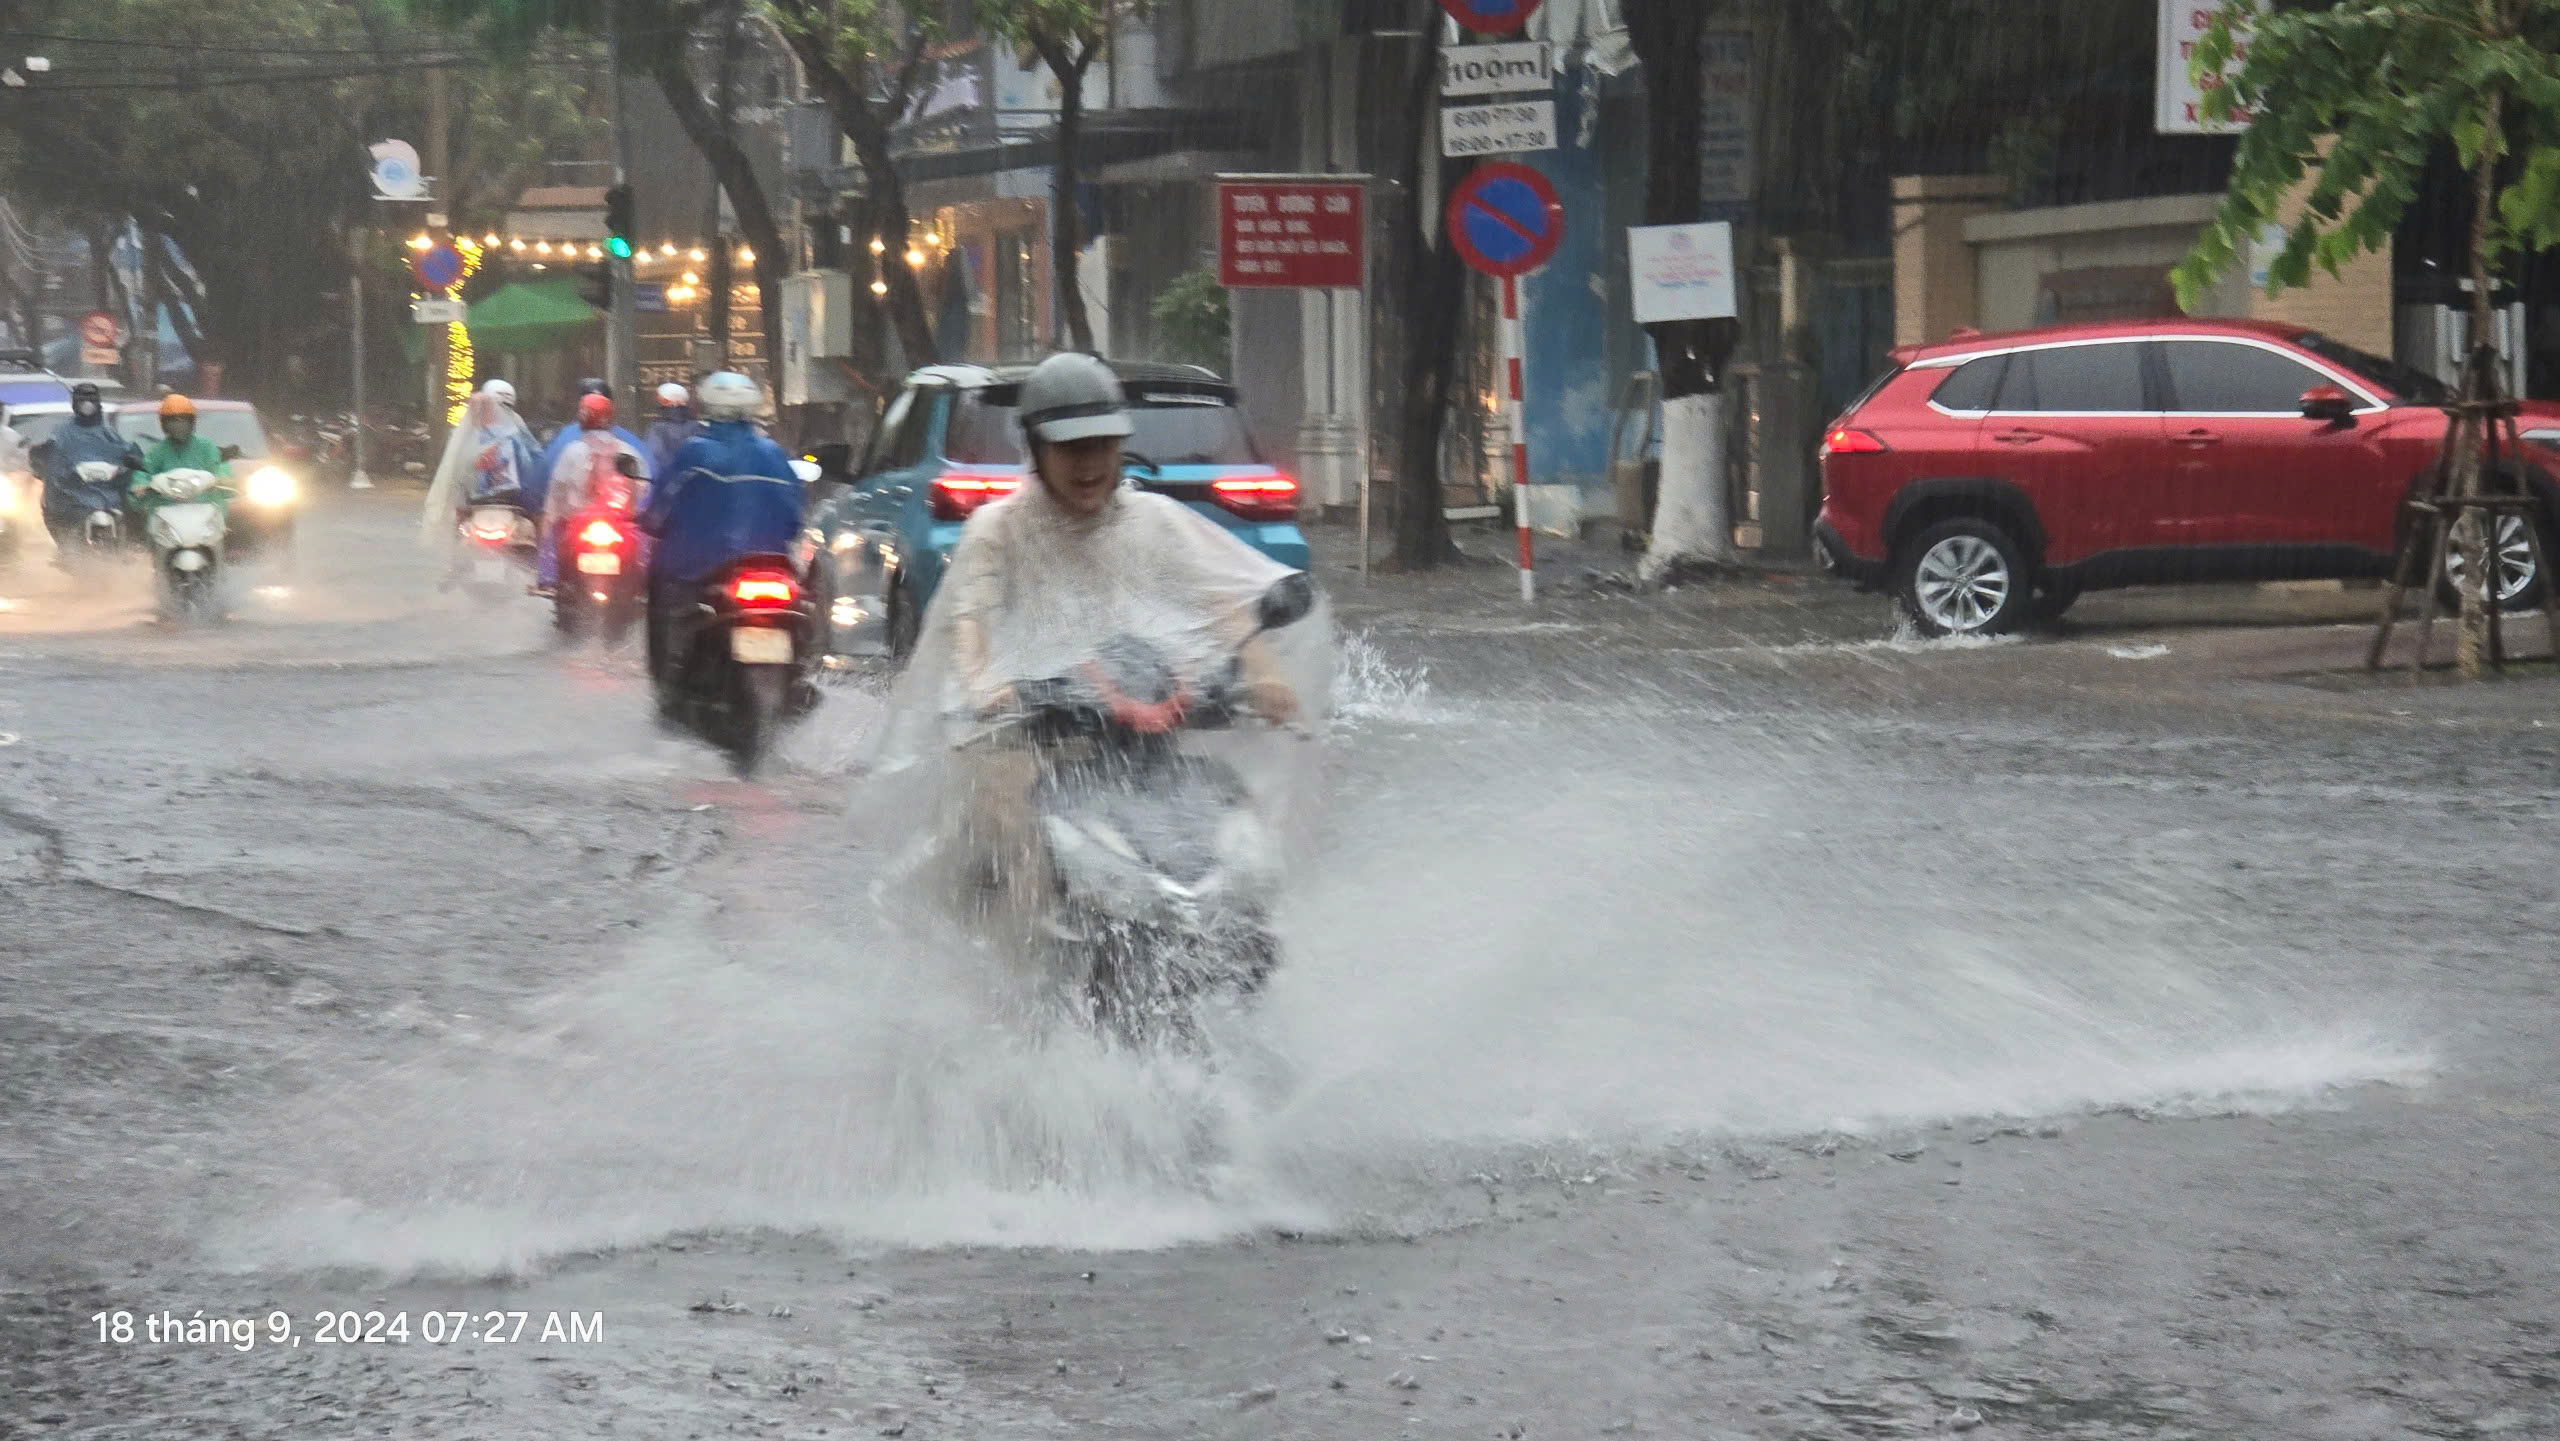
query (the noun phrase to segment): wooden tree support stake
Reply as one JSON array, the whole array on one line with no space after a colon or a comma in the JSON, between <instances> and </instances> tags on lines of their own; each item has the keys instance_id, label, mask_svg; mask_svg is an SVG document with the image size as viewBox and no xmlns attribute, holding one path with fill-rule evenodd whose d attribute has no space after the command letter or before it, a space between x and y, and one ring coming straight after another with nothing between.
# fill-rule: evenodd
<instances>
[{"instance_id":1,"label":"wooden tree support stake","mask_svg":"<svg viewBox=\"0 0 2560 1441\"><path fill-rule=\"evenodd\" d=\"M2450 561L2467 519L2485 531L2483 575L2462 580L2484 586L2489 663L2503 671L2506 661L2502 608L2498 596L2499 522L2510 515L2519 519L2538 583L2555 666L2560 664L2560 575L2554 574L2543 534L2543 502L2528 489L2519 463L2509 463L2525 453L2517 427L2518 406L2497 380L2495 351L2482 344L2469 360L2473 372L2465 392L2488 398L2454 400L2443 407L2452 422L2440 458L2413 487L2404 504L2405 524L2366 664L2368 671L2381 670L2411 584L2424 585L2416 648L2408 667L2413 680L2425 670L2441 595L2447 587ZM2459 472L2464 457L2478 455L2471 484ZM2492 485L2515 487L2506 493L2488 493Z\"/></svg>"}]
</instances>

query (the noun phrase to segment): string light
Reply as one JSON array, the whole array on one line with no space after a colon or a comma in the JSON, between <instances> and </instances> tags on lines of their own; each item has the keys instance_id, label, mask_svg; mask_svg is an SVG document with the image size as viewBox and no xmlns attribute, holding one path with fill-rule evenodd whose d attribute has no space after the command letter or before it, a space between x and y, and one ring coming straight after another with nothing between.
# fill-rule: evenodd
<instances>
[{"instance_id":1,"label":"string light","mask_svg":"<svg viewBox=\"0 0 2560 1441\"><path fill-rule=\"evenodd\" d=\"M601 245L591 244L586 249L587 257L592 260L599 260L603 258L604 254Z\"/></svg>"},{"instance_id":2,"label":"string light","mask_svg":"<svg viewBox=\"0 0 2560 1441\"><path fill-rule=\"evenodd\" d=\"M667 258L674 258L678 252L677 246L671 241L666 241L660 248L660 253Z\"/></svg>"},{"instance_id":3,"label":"string light","mask_svg":"<svg viewBox=\"0 0 2560 1441\"><path fill-rule=\"evenodd\" d=\"M494 232L490 232L484 238L484 247L496 249L501 243L500 237Z\"/></svg>"},{"instance_id":4,"label":"string light","mask_svg":"<svg viewBox=\"0 0 2560 1441\"><path fill-rule=\"evenodd\" d=\"M536 253L545 256L552 254L552 248L549 241L544 240L536 243L535 248Z\"/></svg>"},{"instance_id":5,"label":"string light","mask_svg":"<svg viewBox=\"0 0 2560 1441\"><path fill-rule=\"evenodd\" d=\"M869 252L875 256L883 254L886 248L886 242L881 238L875 235L869 242Z\"/></svg>"},{"instance_id":6,"label":"string light","mask_svg":"<svg viewBox=\"0 0 2560 1441\"><path fill-rule=\"evenodd\" d=\"M447 324L447 359L443 393L447 403L445 422L449 427L460 424L471 392L476 360L467 325L460 320ZM466 236L455 238L454 247L462 262L462 277L444 292L446 298L459 298L463 284L479 269L484 254L483 247Z\"/></svg>"},{"instance_id":7,"label":"string light","mask_svg":"<svg viewBox=\"0 0 2560 1441\"><path fill-rule=\"evenodd\" d=\"M412 237L408 242L409 249L424 251L431 248L433 243L430 236L423 232Z\"/></svg>"},{"instance_id":8,"label":"string light","mask_svg":"<svg viewBox=\"0 0 2560 1441\"><path fill-rule=\"evenodd\" d=\"M924 238L925 244L931 247L940 248L943 244L943 239L938 230L928 230Z\"/></svg>"},{"instance_id":9,"label":"string light","mask_svg":"<svg viewBox=\"0 0 2560 1441\"><path fill-rule=\"evenodd\" d=\"M906 250L904 258L911 268L919 268L926 263L926 256L921 249L911 246Z\"/></svg>"},{"instance_id":10,"label":"string light","mask_svg":"<svg viewBox=\"0 0 2560 1441\"><path fill-rule=\"evenodd\" d=\"M699 281L697 273L689 271L683 274L681 278L683 285L698 285Z\"/></svg>"},{"instance_id":11,"label":"string light","mask_svg":"<svg viewBox=\"0 0 2560 1441\"><path fill-rule=\"evenodd\" d=\"M520 236L511 240L510 247L513 251L522 252L527 248L526 243Z\"/></svg>"},{"instance_id":12,"label":"string light","mask_svg":"<svg viewBox=\"0 0 2560 1441\"><path fill-rule=\"evenodd\" d=\"M876 296L885 296L889 289L885 279L875 279L870 286L871 292Z\"/></svg>"},{"instance_id":13,"label":"string light","mask_svg":"<svg viewBox=\"0 0 2560 1441\"><path fill-rule=\"evenodd\" d=\"M707 259L707 252L699 246L688 251L688 258L695 263L701 263Z\"/></svg>"},{"instance_id":14,"label":"string light","mask_svg":"<svg viewBox=\"0 0 2560 1441\"><path fill-rule=\"evenodd\" d=\"M741 246L737 253L737 260L741 263L752 264L756 258L753 249Z\"/></svg>"}]
</instances>

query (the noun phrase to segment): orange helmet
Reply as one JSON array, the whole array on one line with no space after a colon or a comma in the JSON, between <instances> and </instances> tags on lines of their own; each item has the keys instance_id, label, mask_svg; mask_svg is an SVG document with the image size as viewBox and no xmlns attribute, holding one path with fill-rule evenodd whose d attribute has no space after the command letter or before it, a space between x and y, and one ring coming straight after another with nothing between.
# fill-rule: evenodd
<instances>
[{"instance_id":1,"label":"orange helmet","mask_svg":"<svg viewBox=\"0 0 2560 1441\"><path fill-rule=\"evenodd\" d=\"M610 397L591 394L582 397L578 406L577 417L579 425L584 429L599 430L610 428L614 418L614 404Z\"/></svg>"},{"instance_id":2,"label":"orange helmet","mask_svg":"<svg viewBox=\"0 0 2560 1441\"><path fill-rule=\"evenodd\" d=\"M183 394L172 393L164 397L159 406L158 413L162 419L178 416L195 417L197 413L192 401Z\"/></svg>"}]
</instances>

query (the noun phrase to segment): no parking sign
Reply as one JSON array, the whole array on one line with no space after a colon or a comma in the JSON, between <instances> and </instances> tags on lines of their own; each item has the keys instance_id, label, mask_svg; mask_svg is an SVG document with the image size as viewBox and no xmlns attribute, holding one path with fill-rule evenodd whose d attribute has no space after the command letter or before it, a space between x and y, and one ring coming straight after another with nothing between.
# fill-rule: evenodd
<instances>
[{"instance_id":1,"label":"no parking sign","mask_svg":"<svg viewBox=\"0 0 2560 1441\"><path fill-rule=\"evenodd\" d=\"M1471 267L1491 276L1511 278L1533 271L1553 257L1563 237L1565 214L1559 195L1545 176L1525 165L1502 162L1481 165L1453 192L1446 221L1455 248Z\"/></svg>"},{"instance_id":2,"label":"no parking sign","mask_svg":"<svg viewBox=\"0 0 2560 1441\"><path fill-rule=\"evenodd\" d=\"M1458 24L1476 33L1493 35L1510 34L1521 30L1540 7L1542 0L1440 0L1442 7Z\"/></svg>"}]
</instances>

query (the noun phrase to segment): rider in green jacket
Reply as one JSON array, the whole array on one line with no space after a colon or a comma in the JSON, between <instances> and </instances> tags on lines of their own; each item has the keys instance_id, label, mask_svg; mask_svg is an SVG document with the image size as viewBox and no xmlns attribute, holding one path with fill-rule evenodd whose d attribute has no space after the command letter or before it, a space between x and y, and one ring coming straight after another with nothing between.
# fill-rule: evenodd
<instances>
[{"instance_id":1,"label":"rider in green jacket","mask_svg":"<svg viewBox=\"0 0 2560 1441\"><path fill-rule=\"evenodd\" d=\"M231 476L229 465L217 445L196 433L196 411L189 397L173 393L163 399L159 411L164 437L150 445L134 481L138 490L156 476L176 469L201 469L227 481Z\"/></svg>"}]
</instances>

